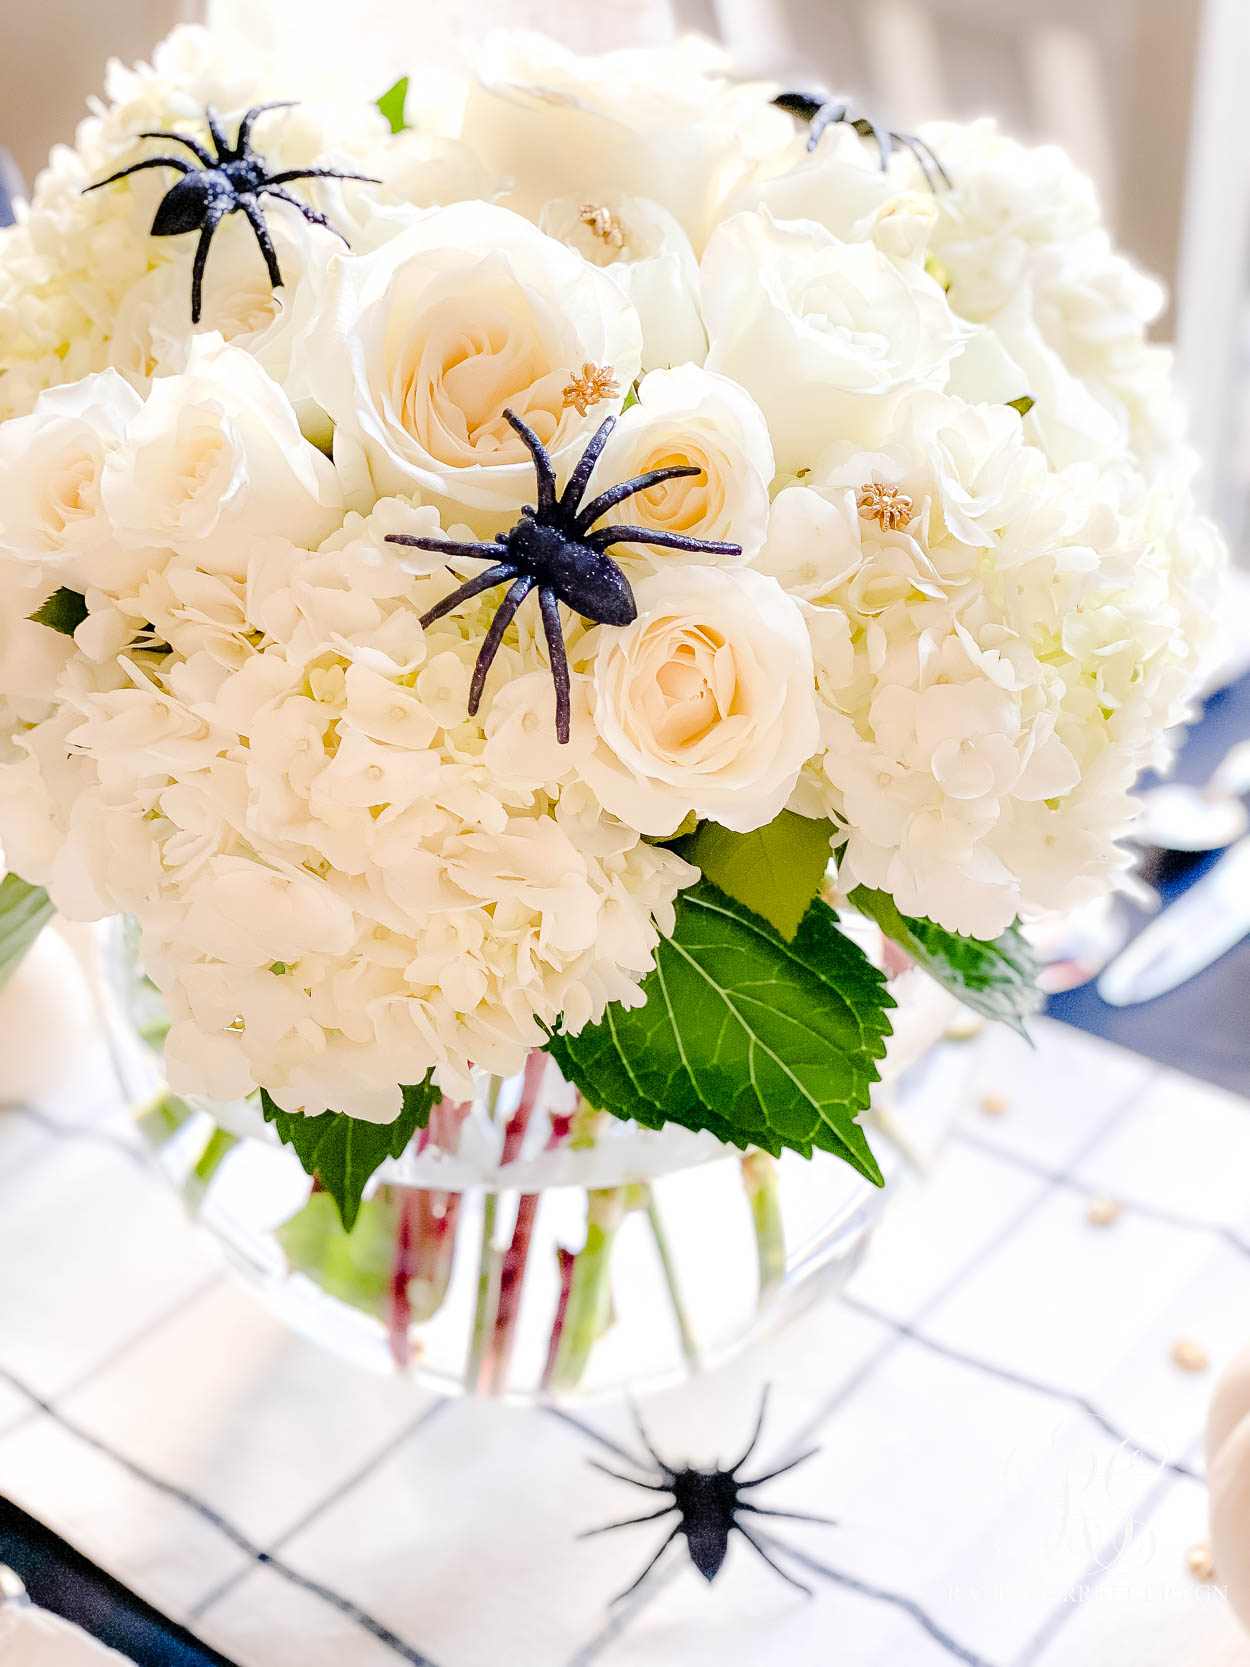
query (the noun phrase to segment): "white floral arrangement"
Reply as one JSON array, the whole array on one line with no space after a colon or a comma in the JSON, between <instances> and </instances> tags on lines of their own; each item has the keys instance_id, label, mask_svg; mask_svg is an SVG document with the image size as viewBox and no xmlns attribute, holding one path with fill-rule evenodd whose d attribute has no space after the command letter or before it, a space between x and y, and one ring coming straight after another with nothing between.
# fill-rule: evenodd
<instances>
[{"instance_id":1,"label":"white floral arrangement","mask_svg":"<svg viewBox=\"0 0 1250 1667\"><path fill-rule=\"evenodd\" d=\"M1056 148L1025 149L985 121L927 128L919 147L851 119L807 123L773 86L739 81L707 42L582 58L528 33L491 35L463 74L417 72L367 107L197 28L180 28L139 68L110 67L107 98L53 159L0 244L0 827L15 904L87 920L130 913L170 1015L165 1064L173 1089L229 1100L262 1091L265 1112L353 1215L364 1180L332 1172L327 1119L373 1156L398 1155L438 1099L469 1100L477 1072L508 1075L545 1047L591 1105L656 1127L674 1121L766 1150L827 1148L879 1178L859 1122L890 1025L886 980L837 915L848 904L975 1007L1017 1021L1032 1001L1023 920L1095 899L1124 871L1136 776L1162 764L1212 622L1221 540L1195 513L1167 351L1145 339L1162 292L1111 246L1090 184ZM588 498L632 488L560 549L605 555L632 600L628 624L521 597L471 585L491 544L512 580L548 462L561 494L589 449ZM257 168L205 233L181 205L210 210L246 111L282 99L247 122Z\"/></svg>"}]
</instances>

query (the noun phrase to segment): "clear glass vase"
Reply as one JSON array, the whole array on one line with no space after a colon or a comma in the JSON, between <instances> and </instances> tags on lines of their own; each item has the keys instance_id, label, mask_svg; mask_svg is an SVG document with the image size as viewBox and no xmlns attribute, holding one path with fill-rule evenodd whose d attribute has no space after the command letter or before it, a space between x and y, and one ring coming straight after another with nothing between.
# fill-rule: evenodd
<instances>
[{"instance_id":1,"label":"clear glass vase","mask_svg":"<svg viewBox=\"0 0 1250 1667\"><path fill-rule=\"evenodd\" d=\"M543 1053L531 1056L524 1073L507 1081L483 1075L471 1105L440 1105L400 1159L385 1162L370 1185L353 1233L344 1233L332 1198L317 1188L250 1101L225 1104L169 1095L161 1078L160 1046L167 1024L159 995L141 971L129 923L115 921L104 942L116 1053L137 1107L136 1119L159 1167L194 1217L224 1248L232 1264L288 1324L314 1341L374 1371L404 1371L437 1389L521 1399L595 1397L654 1387L716 1364L846 1278L909 1171L925 1165L963 1102L968 1053L950 1030L961 1010L914 968L891 981L899 1008L876 1102L865 1121L886 1182L877 1189L832 1155L744 1153L676 1126L653 1132L589 1109Z\"/></svg>"}]
</instances>

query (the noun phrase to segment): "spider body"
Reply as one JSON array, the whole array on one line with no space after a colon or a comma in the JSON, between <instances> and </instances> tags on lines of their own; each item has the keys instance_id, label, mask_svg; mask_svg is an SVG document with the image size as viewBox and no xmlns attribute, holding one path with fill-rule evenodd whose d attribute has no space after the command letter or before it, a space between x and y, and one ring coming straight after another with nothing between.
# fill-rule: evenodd
<instances>
[{"instance_id":1,"label":"spider body","mask_svg":"<svg viewBox=\"0 0 1250 1667\"><path fill-rule=\"evenodd\" d=\"M774 104L809 124L808 150L813 152L828 127L844 122L853 128L861 138L872 139L877 144L882 171L886 170L894 145L908 149L916 160L931 190L936 191L938 177L948 188L952 182L944 167L927 142L915 135L889 130L866 116L854 114L847 100L826 98L820 95L786 92L773 99Z\"/></svg>"},{"instance_id":2,"label":"spider body","mask_svg":"<svg viewBox=\"0 0 1250 1667\"><path fill-rule=\"evenodd\" d=\"M220 222L231 213L242 212L251 224L274 287L282 287L281 271L262 210L261 197L270 194L298 210L307 220L339 235L322 214L283 188L292 181L323 177L378 182L370 177L326 168L294 169L271 175L264 160L250 145L251 128L258 116L267 110L290 107L290 100L252 107L241 119L234 143L230 144L211 105L205 112L214 152L193 138L175 132L148 131L138 137L167 139L183 145L197 159L198 167L180 156L157 156L135 163L86 188L85 194L149 168L172 168L183 176L168 189L157 209L151 228L152 236L165 237L199 231L200 237L193 264L191 310L193 324L200 321L202 309L202 281L211 240Z\"/></svg>"},{"instance_id":3,"label":"spider body","mask_svg":"<svg viewBox=\"0 0 1250 1667\"><path fill-rule=\"evenodd\" d=\"M777 1574L810 1596L810 1589L780 1566L762 1541L759 1524L745 1525L743 1516L781 1518L831 1525L832 1519L808 1513L763 1507L745 1497L751 1490L795 1468L815 1455L815 1448L762 1475L744 1479L741 1474L761 1439L767 1400L766 1389L750 1445L731 1468L672 1467L657 1454L635 1413L639 1436L659 1475L658 1480L642 1479L591 1461L598 1470L642 1489L671 1496L672 1502L654 1511L587 1531L590 1536L638 1523L657 1521L676 1512L677 1518L666 1538L637 1578L612 1601L617 1602L635 1592L678 1536L685 1538L690 1559L700 1574L711 1583L725 1564L732 1533L738 1532ZM788 1548L769 1539L768 1548L784 1551ZM626 1455L630 1462L645 1471L645 1464Z\"/></svg>"},{"instance_id":4,"label":"spider body","mask_svg":"<svg viewBox=\"0 0 1250 1667\"><path fill-rule=\"evenodd\" d=\"M470 686L468 714L477 715L487 675L514 614L531 590L537 590L556 698L556 734L559 743L569 742L571 716L569 671L559 611L561 601L591 623L619 627L630 625L638 614L629 580L606 550L614 543L645 543L712 555L741 555L741 546L635 526L594 525L608 510L629 497L668 480L701 473L690 465L659 468L607 489L588 504L582 504L592 471L616 423L611 416L599 427L559 495L550 455L534 431L509 409L503 414L531 453L537 478L537 506L525 505L516 524L487 544L399 534L387 535L387 541L454 556L490 561L492 565L448 594L422 617L423 628L480 593L507 583L509 587L494 616L478 656Z\"/></svg>"}]
</instances>

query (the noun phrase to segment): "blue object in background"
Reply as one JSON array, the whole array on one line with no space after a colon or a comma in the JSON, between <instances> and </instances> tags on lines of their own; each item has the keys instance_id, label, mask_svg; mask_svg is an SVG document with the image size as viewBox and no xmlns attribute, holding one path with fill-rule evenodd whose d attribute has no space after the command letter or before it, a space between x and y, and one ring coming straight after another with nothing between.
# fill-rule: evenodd
<instances>
[{"instance_id":1,"label":"blue object in background","mask_svg":"<svg viewBox=\"0 0 1250 1667\"><path fill-rule=\"evenodd\" d=\"M1046 1009L1050 1016L1250 1099L1250 938L1245 939L1197 976L1157 999L1122 1009L1101 1001L1093 982L1050 998ZM1205 704L1200 722L1191 730L1177 760L1174 779L1195 785L1205 785L1231 745L1250 737L1250 678L1249 674L1211 697ZM1150 878L1160 891L1165 907L1215 864L1222 852L1195 856L1165 855ZM1135 936L1151 917L1128 904Z\"/></svg>"},{"instance_id":2,"label":"blue object in background","mask_svg":"<svg viewBox=\"0 0 1250 1667\"><path fill-rule=\"evenodd\" d=\"M14 224L13 198L21 191L20 178L9 154L0 148L0 226Z\"/></svg>"},{"instance_id":3,"label":"blue object in background","mask_svg":"<svg viewBox=\"0 0 1250 1667\"><path fill-rule=\"evenodd\" d=\"M141 1601L47 1529L13 1505L0 1498L0 1560L20 1577L33 1603L76 1624L141 1667L233 1667L227 1659L215 1653Z\"/></svg>"}]
</instances>

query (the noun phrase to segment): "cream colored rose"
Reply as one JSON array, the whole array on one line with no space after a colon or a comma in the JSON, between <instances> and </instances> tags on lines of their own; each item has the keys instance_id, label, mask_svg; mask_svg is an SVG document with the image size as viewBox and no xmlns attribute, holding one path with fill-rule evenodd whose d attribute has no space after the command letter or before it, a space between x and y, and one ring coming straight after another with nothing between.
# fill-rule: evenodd
<instances>
[{"instance_id":1,"label":"cream colored rose","mask_svg":"<svg viewBox=\"0 0 1250 1667\"><path fill-rule=\"evenodd\" d=\"M724 198L762 157L770 157L792 145L793 121L771 106L762 86L735 80L727 52L695 36L662 50L625 49L581 57L557 42L526 31L496 31L486 37L467 98L463 136L493 175L512 180L507 204L534 218L548 199L573 194L598 201L598 193L616 191L658 199L674 216L700 251Z\"/></svg>"},{"instance_id":2,"label":"cream colored rose","mask_svg":"<svg viewBox=\"0 0 1250 1667\"><path fill-rule=\"evenodd\" d=\"M202 562L242 578L247 570L242 534L254 537L280 534L314 549L342 520L341 494L332 464L302 437L294 411L282 390L249 353L208 334L193 341L185 374L157 378L124 443L108 457L100 491L116 536L123 544L193 550Z\"/></svg>"},{"instance_id":3,"label":"cream colored rose","mask_svg":"<svg viewBox=\"0 0 1250 1667\"><path fill-rule=\"evenodd\" d=\"M763 211L736 215L717 227L702 261L704 314L709 336L707 367L734 378L750 392L768 419L779 471L795 473L810 467L827 445L839 438L869 439L889 425L888 397L918 386L941 387L966 334L939 287L918 265L895 262L869 242L843 243L813 221L777 221Z\"/></svg>"},{"instance_id":4,"label":"cream colored rose","mask_svg":"<svg viewBox=\"0 0 1250 1667\"><path fill-rule=\"evenodd\" d=\"M152 270L124 295L109 344L109 359L132 383L144 390L151 376L185 371L195 334L218 333L228 342L247 349L282 387L297 410L306 396L291 376L292 350L299 335L319 323L320 303L329 256L342 246L327 230L311 225L294 211L279 208L269 214L267 222L282 272L283 286L274 288L250 226L242 216L232 216L217 231L203 279L203 317L194 335L189 327L187 298L194 241Z\"/></svg>"},{"instance_id":5,"label":"cream colored rose","mask_svg":"<svg viewBox=\"0 0 1250 1667\"><path fill-rule=\"evenodd\" d=\"M21 560L60 565L84 557L111 538L101 505L101 482L108 456L122 443L127 429L140 410L141 399L115 371L105 371L42 393L30 414L0 424L0 546Z\"/></svg>"},{"instance_id":6,"label":"cream colored rose","mask_svg":"<svg viewBox=\"0 0 1250 1667\"><path fill-rule=\"evenodd\" d=\"M670 835L692 811L740 832L765 824L786 805L801 767L819 746L810 641L800 608L774 581L749 569L682 566L644 579L634 588L640 614L629 628L595 632L593 721L600 743L581 771L607 810L642 833Z\"/></svg>"},{"instance_id":7,"label":"cream colored rose","mask_svg":"<svg viewBox=\"0 0 1250 1667\"><path fill-rule=\"evenodd\" d=\"M664 467L693 466L701 473L664 482L626 500L608 513L603 522L641 526L662 533L740 544L746 560L758 552L767 531L773 458L767 423L749 395L737 383L689 364L674 369L651 372L639 385L638 402L622 415L591 480L590 492ZM663 547L625 544L613 551L614 558L627 564L645 559L657 570L680 562L708 564L714 558Z\"/></svg>"},{"instance_id":8,"label":"cream colored rose","mask_svg":"<svg viewBox=\"0 0 1250 1667\"><path fill-rule=\"evenodd\" d=\"M534 472L529 453L502 414L510 408L535 430L562 474L569 471L602 418L616 410L640 366L641 333L635 309L612 279L514 213L474 201L431 211L371 255L338 258L331 271L325 325L307 344L312 391L335 423L335 459L352 486L367 498L418 491L458 505L507 516L534 496ZM579 404L566 391L587 363L611 374L619 392Z\"/></svg>"}]
</instances>

